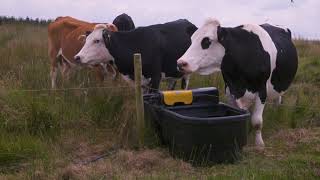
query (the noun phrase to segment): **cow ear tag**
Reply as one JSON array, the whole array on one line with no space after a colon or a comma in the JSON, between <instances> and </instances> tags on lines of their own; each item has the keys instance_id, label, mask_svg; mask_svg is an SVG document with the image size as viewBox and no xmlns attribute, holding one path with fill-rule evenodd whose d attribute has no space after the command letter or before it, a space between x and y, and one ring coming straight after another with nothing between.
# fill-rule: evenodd
<instances>
[{"instance_id":1,"label":"cow ear tag","mask_svg":"<svg viewBox=\"0 0 320 180\"><path fill-rule=\"evenodd\" d=\"M102 34L105 46L108 47L109 45L110 39L110 35L107 30L108 29L103 29Z\"/></svg>"},{"instance_id":2,"label":"cow ear tag","mask_svg":"<svg viewBox=\"0 0 320 180\"><path fill-rule=\"evenodd\" d=\"M164 104L167 105L171 106L176 104L178 103L182 103L186 105L192 104L193 100L193 95L191 90L182 90L180 91L164 91L162 92L163 96Z\"/></svg>"},{"instance_id":3,"label":"cow ear tag","mask_svg":"<svg viewBox=\"0 0 320 180\"><path fill-rule=\"evenodd\" d=\"M218 39L219 41L223 41L225 39L226 33L227 33L225 29L224 29L220 26L218 26L217 29L217 33Z\"/></svg>"}]
</instances>

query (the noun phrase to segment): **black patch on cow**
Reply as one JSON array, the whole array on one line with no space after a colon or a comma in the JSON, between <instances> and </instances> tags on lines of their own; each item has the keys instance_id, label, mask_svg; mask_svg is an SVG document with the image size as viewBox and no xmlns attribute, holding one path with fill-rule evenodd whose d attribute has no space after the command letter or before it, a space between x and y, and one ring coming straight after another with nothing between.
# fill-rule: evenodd
<instances>
[{"instance_id":1,"label":"black patch on cow","mask_svg":"<svg viewBox=\"0 0 320 180\"><path fill-rule=\"evenodd\" d=\"M211 44L211 40L207 37L206 37L202 39L201 44L202 49L208 49L209 48Z\"/></svg>"},{"instance_id":2,"label":"black patch on cow","mask_svg":"<svg viewBox=\"0 0 320 180\"><path fill-rule=\"evenodd\" d=\"M222 61L221 68L223 77L227 87L229 87L230 91L237 99L243 96L247 90L253 93L258 93L262 103L266 102L265 101L267 96L266 87L266 83L270 74L270 57L268 53L264 50L259 38L256 34L244 30L240 27L232 28L226 28L220 27L220 30L218 32L218 39L220 43L224 46L225 50L225 55Z\"/></svg>"},{"instance_id":3,"label":"black patch on cow","mask_svg":"<svg viewBox=\"0 0 320 180\"><path fill-rule=\"evenodd\" d=\"M141 53L142 57L142 72L145 78L151 78L151 84L153 89L158 89L161 78L161 72L165 73L166 77L181 77L183 74L177 70L177 59L182 56L191 44L191 32L197 29L193 24L186 20L178 20L172 22L144 27L137 28L131 31L123 32L111 32L110 37L106 44L110 53L115 59L115 63L120 73L126 75L133 76L134 72L133 63L133 53ZM106 39L107 35L104 35L104 39Z\"/></svg>"},{"instance_id":4,"label":"black patch on cow","mask_svg":"<svg viewBox=\"0 0 320 180\"><path fill-rule=\"evenodd\" d=\"M298 63L298 58L296 49L292 41L291 36L291 32L288 28L286 32L284 29L270 25L271 24L264 24L260 26L267 31L275 45L277 50L277 54L276 67L273 71L272 73L271 82L273 84L274 88L277 92L281 92L287 90L289 86L293 80L295 75L297 71Z\"/></svg>"},{"instance_id":5,"label":"black patch on cow","mask_svg":"<svg viewBox=\"0 0 320 180\"><path fill-rule=\"evenodd\" d=\"M113 24L117 27L119 31L129 31L135 29L135 25L131 17L128 15L124 13L118 16L113 20Z\"/></svg>"}]
</instances>

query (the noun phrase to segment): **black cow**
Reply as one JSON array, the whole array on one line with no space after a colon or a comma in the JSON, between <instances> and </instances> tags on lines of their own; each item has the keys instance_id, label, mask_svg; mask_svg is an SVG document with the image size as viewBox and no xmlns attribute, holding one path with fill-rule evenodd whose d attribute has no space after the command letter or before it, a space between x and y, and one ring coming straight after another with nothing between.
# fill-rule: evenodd
<instances>
[{"instance_id":1,"label":"black cow","mask_svg":"<svg viewBox=\"0 0 320 180\"><path fill-rule=\"evenodd\" d=\"M113 24L117 27L119 31L126 31L130 30L135 29L135 25L131 17L128 15L124 13L120 15L119 15L113 20Z\"/></svg>"},{"instance_id":2,"label":"black cow","mask_svg":"<svg viewBox=\"0 0 320 180\"><path fill-rule=\"evenodd\" d=\"M232 28L221 27L219 22L215 19L208 19L204 25L195 32L192 38L192 44L185 54L178 60L178 66L180 70L186 73L197 72L201 74L208 74L221 70L226 86L226 92L229 97L230 103L234 104L243 109L249 109L251 105L255 105L252 109L252 124L256 131L256 145L264 147L264 144L261 133L262 125L262 116L265 103L267 99L272 99L279 98L286 91L293 80L297 70L298 62L298 58L296 49L292 41L290 30L266 24L260 25L247 24Z\"/></svg>"},{"instance_id":3,"label":"black cow","mask_svg":"<svg viewBox=\"0 0 320 180\"><path fill-rule=\"evenodd\" d=\"M142 53L142 70L143 76L147 79L151 78L151 89L158 89L162 74L163 72L167 78L168 77L180 78L184 75L177 70L177 60L187 50L191 43L191 35L197 30L196 26L186 20L178 20L172 22L137 28L131 31L123 32L113 32L109 31L102 25L98 25L92 33L87 37L86 42L83 48L75 57L78 62L91 65L113 60L119 72L133 80L134 69L133 60L133 53ZM187 84L182 82L182 88L186 88Z\"/></svg>"}]
</instances>

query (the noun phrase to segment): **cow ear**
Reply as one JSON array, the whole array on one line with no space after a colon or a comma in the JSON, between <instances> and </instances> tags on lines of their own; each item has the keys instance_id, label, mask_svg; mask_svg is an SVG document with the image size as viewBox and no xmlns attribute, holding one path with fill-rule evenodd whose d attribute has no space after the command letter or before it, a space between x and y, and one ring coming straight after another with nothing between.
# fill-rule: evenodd
<instances>
[{"instance_id":1,"label":"cow ear","mask_svg":"<svg viewBox=\"0 0 320 180\"><path fill-rule=\"evenodd\" d=\"M87 36L89 36L90 35L92 31L86 31L85 34Z\"/></svg>"},{"instance_id":2,"label":"cow ear","mask_svg":"<svg viewBox=\"0 0 320 180\"><path fill-rule=\"evenodd\" d=\"M227 29L220 26L219 27L218 25L217 30L218 41L221 42L225 40L227 36Z\"/></svg>"},{"instance_id":3,"label":"cow ear","mask_svg":"<svg viewBox=\"0 0 320 180\"><path fill-rule=\"evenodd\" d=\"M186 30L187 34L191 36L193 35L193 34L197 29L197 27L193 25L192 26L188 26Z\"/></svg>"},{"instance_id":4,"label":"cow ear","mask_svg":"<svg viewBox=\"0 0 320 180\"><path fill-rule=\"evenodd\" d=\"M107 29L113 32L117 32L118 30L118 28L113 24L107 24L106 27L107 25Z\"/></svg>"},{"instance_id":5,"label":"cow ear","mask_svg":"<svg viewBox=\"0 0 320 180\"><path fill-rule=\"evenodd\" d=\"M104 42L106 47L108 48L110 44L110 33L107 29L103 29L102 34Z\"/></svg>"},{"instance_id":6,"label":"cow ear","mask_svg":"<svg viewBox=\"0 0 320 180\"><path fill-rule=\"evenodd\" d=\"M85 40L87 36L85 35L80 35L78 38L79 41L81 42L85 42Z\"/></svg>"}]
</instances>

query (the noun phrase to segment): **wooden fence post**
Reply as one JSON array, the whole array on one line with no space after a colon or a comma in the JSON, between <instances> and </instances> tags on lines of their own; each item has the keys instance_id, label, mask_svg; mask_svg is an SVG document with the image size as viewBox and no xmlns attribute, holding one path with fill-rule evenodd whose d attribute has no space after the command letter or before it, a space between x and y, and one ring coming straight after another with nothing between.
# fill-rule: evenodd
<instances>
[{"instance_id":1,"label":"wooden fence post","mask_svg":"<svg viewBox=\"0 0 320 180\"><path fill-rule=\"evenodd\" d=\"M143 99L142 82L142 69L141 54L137 53L138 54L134 54L134 63L135 83L135 87L136 107L136 112L137 116L136 125L136 130L135 132L138 138L139 146L140 148L143 147L144 143L145 122L144 119L144 104Z\"/></svg>"}]
</instances>

